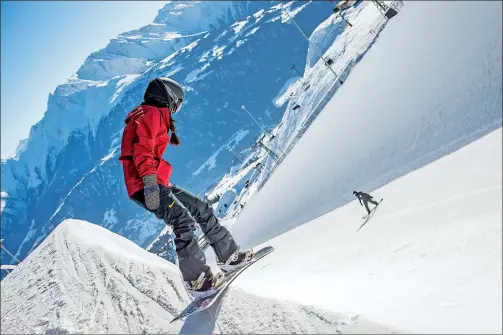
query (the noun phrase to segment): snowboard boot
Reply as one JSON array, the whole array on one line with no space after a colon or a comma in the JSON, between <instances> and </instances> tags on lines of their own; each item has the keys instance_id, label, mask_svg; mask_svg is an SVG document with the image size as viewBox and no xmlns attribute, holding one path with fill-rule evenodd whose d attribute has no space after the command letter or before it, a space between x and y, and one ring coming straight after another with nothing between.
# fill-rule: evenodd
<instances>
[{"instance_id":1,"label":"snowboard boot","mask_svg":"<svg viewBox=\"0 0 503 335\"><path fill-rule=\"evenodd\" d=\"M223 273L219 272L213 275L210 269L206 272L201 273L197 280L186 282L188 289L193 297L198 299L203 298L210 295L214 293L224 284L226 279Z\"/></svg>"},{"instance_id":2,"label":"snowboard boot","mask_svg":"<svg viewBox=\"0 0 503 335\"><path fill-rule=\"evenodd\" d=\"M229 259L224 263L219 261L217 264L224 274L227 275L245 266L253 259L254 256L253 247L245 252L240 252L239 249L229 257Z\"/></svg>"}]
</instances>

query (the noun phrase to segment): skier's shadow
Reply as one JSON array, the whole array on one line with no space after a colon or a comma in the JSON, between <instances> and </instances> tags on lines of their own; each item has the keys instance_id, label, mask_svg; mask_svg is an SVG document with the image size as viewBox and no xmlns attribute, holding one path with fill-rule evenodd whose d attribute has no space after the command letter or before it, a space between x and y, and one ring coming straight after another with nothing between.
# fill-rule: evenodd
<instances>
[{"instance_id":1,"label":"skier's shadow","mask_svg":"<svg viewBox=\"0 0 503 335\"><path fill-rule=\"evenodd\" d=\"M370 214L371 215L368 215L366 219L362 225L358 228L357 232L367 224L369 220L370 220L377 210L379 206L379 205L372 209L372 210Z\"/></svg>"},{"instance_id":2,"label":"skier's shadow","mask_svg":"<svg viewBox=\"0 0 503 335\"><path fill-rule=\"evenodd\" d=\"M211 306L204 310L197 313L191 315L187 317L179 333L180 334L209 334L213 333L218 315L222 303L222 299L226 294L222 294Z\"/></svg>"}]
</instances>

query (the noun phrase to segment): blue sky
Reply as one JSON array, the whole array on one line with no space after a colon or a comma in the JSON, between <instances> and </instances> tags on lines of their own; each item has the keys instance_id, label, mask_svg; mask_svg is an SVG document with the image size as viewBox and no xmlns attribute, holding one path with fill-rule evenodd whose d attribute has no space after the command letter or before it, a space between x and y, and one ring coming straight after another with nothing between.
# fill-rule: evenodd
<instances>
[{"instance_id":1,"label":"blue sky","mask_svg":"<svg viewBox=\"0 0 503 335\"><path fill-rule=\"evenodd\" d=\"M104 48L110 40L120 33L138 28L152 22L158 11L168 1L7 1L1 1L1 157L4 158L14 153L19 141L28 137L30 127L42 118L47 106L48 95L53 92L57 85L65 82L80 66L91 52Z\"/></svg>"}]
</instances>

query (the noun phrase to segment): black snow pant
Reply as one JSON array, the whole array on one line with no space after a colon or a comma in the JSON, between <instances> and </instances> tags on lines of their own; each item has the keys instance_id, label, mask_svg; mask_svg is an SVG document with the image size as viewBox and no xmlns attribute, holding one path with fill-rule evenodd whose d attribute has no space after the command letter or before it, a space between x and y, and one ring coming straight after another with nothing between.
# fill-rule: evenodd
<instances>
[{"instance_id":1,"label":"black snow pant","mask_svg":"<svg viewBox=\"0 0 503 335\"><path fill-rule=\"evenodd\" d=\"M371 212L371 211L368 206L368 203L370 203L376 206L379 204L375 201L371 199L365 199L364 198L363 203L369 215Z\"/></svg>"},{"instance_id":2,"label":"black snow pant","mask_svg":"<svg viewBox=\"0 0 503 335\"><path fill-rule=\"evenodd\" d=\"M198 223L213 249L219 261L224 262L238 249L238 247L229 231L224 227L220 225L209 204L196 196L181 188L174 185L169 188L163 185L159 185L160 189L160 205L156 210L152 211L158 219L163 219L165 223L172 227L175 235L175 245L179 263L180 270L185 281L197 280L200 274L211 269L206 263L206 259L204 253L200 248L194 233L196 228L195 223ZM132 200L148 210L145 204L145 199L142 189L131 196Z\"/></svg>"}]
</instances>

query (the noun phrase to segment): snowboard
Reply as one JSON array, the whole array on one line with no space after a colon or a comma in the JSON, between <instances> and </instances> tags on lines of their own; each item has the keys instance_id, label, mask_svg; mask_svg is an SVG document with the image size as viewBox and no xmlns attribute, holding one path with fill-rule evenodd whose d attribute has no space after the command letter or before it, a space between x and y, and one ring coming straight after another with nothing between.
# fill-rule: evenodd
<instances>
[{"instance_id":1,"label":"snowboard","mask_svg":"<svg viewBox=\"0 0 503 335\"><path fill-rule=\"evenodd\" d=\"M378 203L371 211L371 213L362 217L363 220L367 219L376 209L383 200L382 198Z\"/></svg>"},{"instance_id":2,"label":"snowboard","mask_svg":"<svg viewBox=\"0 0 503 335\"><path fill-rule=\"evenodd\" d=\"M255 251L254 257L248 264L243 267L236 270L225 275L226 277L226 282L212 293L208 295L194 300L171 321L170 323L181 319L204 310L210 307L221 296L226 293L227 289L232 282L244 271L253 264L265 256L269 254L274 251L274 247L270 246L262 248L256 252Z\"/></svg>"}]
</instances>

